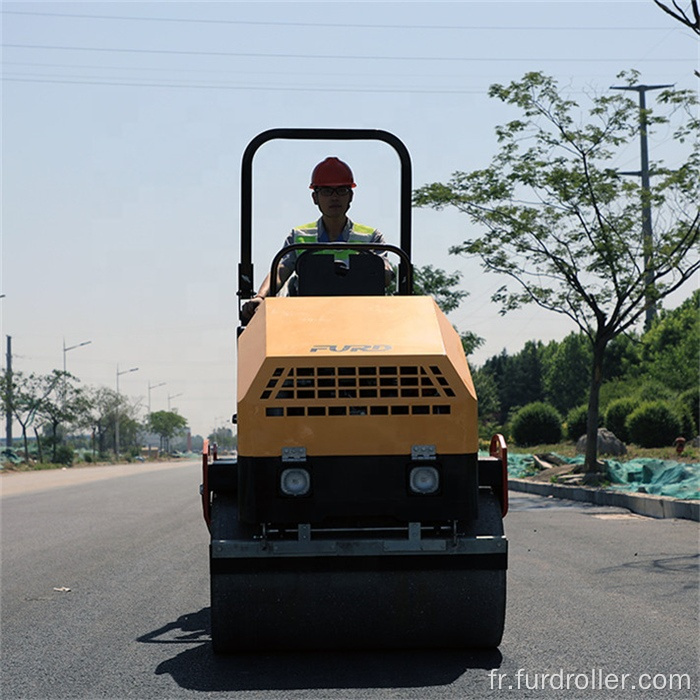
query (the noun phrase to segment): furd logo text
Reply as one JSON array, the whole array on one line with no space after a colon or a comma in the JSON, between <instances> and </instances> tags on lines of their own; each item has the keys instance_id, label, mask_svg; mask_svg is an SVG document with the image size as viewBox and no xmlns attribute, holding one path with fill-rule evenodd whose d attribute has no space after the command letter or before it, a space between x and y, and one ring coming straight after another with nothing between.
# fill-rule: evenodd
<instances>
[{"instance_id":1,"label":"furd logo text","mask_svg":"<svg viewBox=\"0 0 700 700\"><path fill-rule=\"evenodd\" d=\"M384 352L390 350L392 346L388 345L361 345L315 345L310 348L310 353L323 352L341 353L370 352Z\"/></svg>"}]
</instances>

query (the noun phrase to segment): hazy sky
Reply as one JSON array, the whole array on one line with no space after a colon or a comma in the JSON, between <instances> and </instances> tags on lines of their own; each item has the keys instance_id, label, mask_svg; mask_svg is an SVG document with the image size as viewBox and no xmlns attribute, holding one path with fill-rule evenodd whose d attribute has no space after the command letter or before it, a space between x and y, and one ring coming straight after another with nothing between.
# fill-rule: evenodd
<instances>
[{"instance_id":1,"label":"hazy sky","mask_svg":"<svg viewBox=\"0 0 700 700\"><path fill-rule=\"evenodd\" d=\"M120 376L120 390L146 408L149 384L153 410L178 409L196 433L205 435L235 412L235 347L240 161L245 146L258 132L275 127L349 127L386 129L401 137L413 156L414 187L487 165L496 149L494 127L514 115L486 94L490 83L517 80L527 71L542 70L569 87L573 97L607 90L621 70L636 68L643 83L673 83L680 88L697 88L698 40L648 0L620 2L559 2L196 2L3 3L2 188L2 337L12 335L15 370L44 372L63 367L63 347L92 342L66 353L67 369L87 385L115 387L117 370L140 369ZM397 158L385 144L277 142L262 147L254 165L254 249L257 285L290 228L318 217L307 190L311 168L326 155L338 155L352 165L358 185L350 217L382 229L389 242L397 243ZM503 280L482 273L476 263L448 255L447 248L465 239L470 227L463 215L419 210L414 213L414 262L463 271L463 287L472 293L450 318L460 329L474 331L488 341L472 358L478 364L504 349L517 352L528 339L559 339L573 329L563 318L531 308L502 318L489 298ZM673 164L673 143L666 132L650 141L652 156ZM621 155L619 168L639 169L637 144Z\"/></svg>"}]
</instances>

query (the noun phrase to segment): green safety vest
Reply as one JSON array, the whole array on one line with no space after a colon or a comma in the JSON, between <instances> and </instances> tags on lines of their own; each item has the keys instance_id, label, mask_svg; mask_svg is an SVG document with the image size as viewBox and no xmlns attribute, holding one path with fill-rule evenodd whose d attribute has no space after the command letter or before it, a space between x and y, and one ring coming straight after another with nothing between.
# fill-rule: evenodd
<instances>
[{"instance_id":1,"label":"green safety vest","mask_svg":"<svg viewBox=\"0 0 700 700\"><path fill-rule=\"evenodd\" d=\"M293 243L318 243L319 232L318 231L318 224L316 221L301 226L295 229L294 228ZM375 229L364 225L353 223L347 243L371 243ZM352 250L333 250L317 251L320 253L333 254L335 260L347 263ZM297 256L305 251L301 250L296 252Z\"/></svg>"}]
</instances>

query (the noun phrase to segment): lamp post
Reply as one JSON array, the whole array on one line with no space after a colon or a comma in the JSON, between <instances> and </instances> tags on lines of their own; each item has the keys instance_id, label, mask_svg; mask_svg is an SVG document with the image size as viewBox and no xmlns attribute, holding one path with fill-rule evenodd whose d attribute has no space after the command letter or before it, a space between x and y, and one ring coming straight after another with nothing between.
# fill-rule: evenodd
<instances>
[{"instance_id":1,"label":"lamp post","mask_svg":"<svg viewBox=\"0 0 700 700\"><path fill-rule=\"evenodd\" d=\"M63 339L63 389L62 402L65 406L66 388L66 375L67 371L66 366L66 356L67 352L75 349L81 347L91 344L93 342L89 340L72 346L66 347L65 340L65 336Z\"/></svg>"},{"instance_id":2,"label":"lamp post","mask_svg":"<svg viewBox=\"0 0 700 700\"><path fill-rule=\"evenodd\" d=\"M66 356L67 352L71 351L71 350L91 344L93 341L89 340L72 346L66 347L65 338L63 338L63 369L64 375L66 372Z\"/></svg>"},{"instance_id":3,"label":"lamp post","mask_svg":"<svg viewBox=\"0 0 700 700\"><path fill-rule=\"evenodd\" d=\"M171 399L176 398L183 395L182 393L177 393L179 394L172 395L168 395L167 400L168 398L168 410L170 413L171 409Z\"/></svg>"},{"instance_id":4,"label":"lamp post","mask_svg":"<svg viewBox=\"0 0 700 700\"><path fill-rule=\"evenodd\" d=\"M119 455L119 384L119 376L132 372L138 371L138 367L133 368L121 371L119 369L119 365L117 365L116 376L116 393L117 397L115 411L115 454L118 461Z\"/></svg>"},{"instance_id":5,"label":"lamp post","mask_svg":"<svg viewBox=\"0 0 700 700\"><path fill-rule=\"evenodd\" d=\"M162 382L154 385L151 385L149 380L148 387L148 414L150 417L151 411L151 390L156 388L161 387L166 385L166 382Z\"/></svg>"}]
</instances>

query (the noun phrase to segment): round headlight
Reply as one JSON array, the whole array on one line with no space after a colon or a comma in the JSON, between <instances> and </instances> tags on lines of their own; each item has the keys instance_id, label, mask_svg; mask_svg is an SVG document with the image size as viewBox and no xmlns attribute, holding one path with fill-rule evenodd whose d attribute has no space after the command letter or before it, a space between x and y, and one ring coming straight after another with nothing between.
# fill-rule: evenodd
<instances>
[{"instance_id":1,"label":"round headlight","mask_svg":"<svg viewBox=\"0 0 700 700\"><path fill-rule=\"evenodd\" d=\"M291 468L283 470L280 480L280 488L285 495L294 496L302 496L307 494L310 489L310 474L306 469L300 468Z\"/></svg>"},{"instance_id":2,"label":"round headlight","mask_svg":"<svg viewBox=\"0 0 700 700\"><path fill-rule=\"evenodd\" d=\"M415 493L423 495L435 493L439 487L439 473L436 468L427 466L413 467L410 472L409 481L410 489Z\"/></svg>"}]
</instances>

